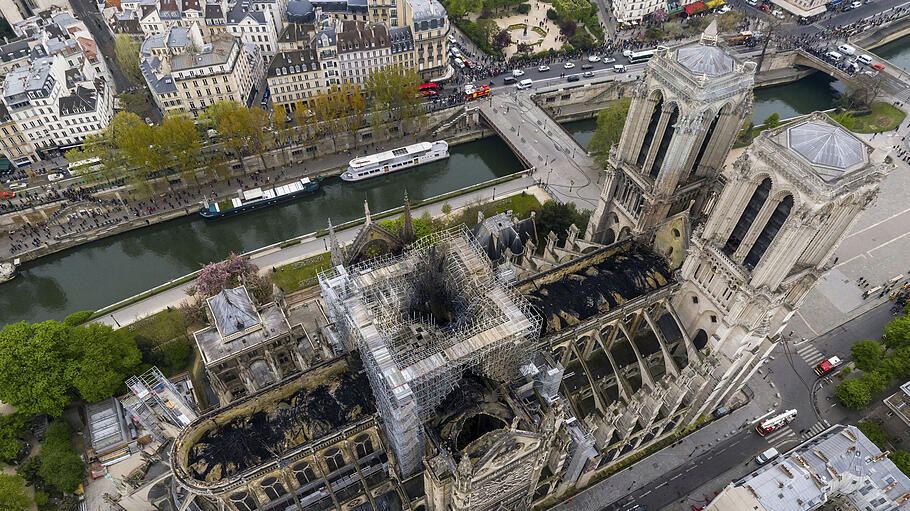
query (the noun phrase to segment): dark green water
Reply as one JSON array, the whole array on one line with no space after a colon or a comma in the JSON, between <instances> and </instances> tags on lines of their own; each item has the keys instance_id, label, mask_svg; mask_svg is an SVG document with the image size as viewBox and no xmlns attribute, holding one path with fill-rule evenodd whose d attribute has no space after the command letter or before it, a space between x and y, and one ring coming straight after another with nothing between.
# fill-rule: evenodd
<instances>
[{"instance_id":1,"label":"dark green water","mask_svg":"<svg viewBox=\"0 0 910 511\"><path fill-rule=\"evenodd\" d=\"M884 59L906 71L910 71L910 37L904 37L873 50L874 54Z\"/></svg>"},{"instance_id":2,"label":"dark green water","mask_svg":"<svg viewBox=\"0 0 910 511\"><path fill-rule=\"evenodd\" d=\"M327 179L318 194L297 201L219 221L207 222L194 215L108 238L24 264L20 276L2 286L0 294L0 325L23 320L31 322L62 318L73 311L98 309L126 298L198 269L207 262L223 259L231 252L241 253L326 227L329 216L335 224L363 217L363 200L368 199L372 211L376 212L400 206L405 188L413 201L441 194L521 170L523 166L499 138L489 138L453 147L449 159L388 176L355 183L345 183L336 178Z\"/></svg>"},{"instance_id":3,"label":"dark green water","mask_svg":"<svg viewBox=\"0 0 910 511\"><path fill-rule=\"evenodd\" d=\"M843 84L828 76L820 73L815 74L793 83L754 90L753 122L758 124L775 112L779 114L781 119L785 119L819 110L825 110L833 108L835 99L844 89ZM586 147L590 141L596 128L596 119L586 119L562 124L581 146ZM910 62L910 47L908 47L907 56Z\"/></svg>"}]
</instances>

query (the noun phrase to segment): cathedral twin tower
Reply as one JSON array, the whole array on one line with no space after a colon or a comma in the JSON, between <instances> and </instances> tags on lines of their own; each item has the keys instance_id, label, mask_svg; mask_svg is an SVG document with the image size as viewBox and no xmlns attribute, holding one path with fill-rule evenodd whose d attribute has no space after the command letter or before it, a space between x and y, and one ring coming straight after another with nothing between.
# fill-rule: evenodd
<instances>
[{"instance_id":1,"label":"cathedral twin tower","mask_svg":"<svg viewBox=\"0 0 910 511\"><path fill-rule=\"evenodd\" d=\"M668 218L685 212L695 226L679 275L680 286L672 301L690 335L705 331L712 359L711 384L702 388L689 416L696 417L719 405L743 386L772 348L782 329L813 285L829 267L835 250L860 214L872 202L885 171L882 155L824 114L816 113L764 132L734 162L727 162L735 139L751 109L756 64L737 60L719 42L714 22L697 42L674 48L660 47L648 64L645 78L635 87L621 139L609 155L604 188L586 234L588 240L604 243L654 233Z\"/></svg>"}]
</instances>

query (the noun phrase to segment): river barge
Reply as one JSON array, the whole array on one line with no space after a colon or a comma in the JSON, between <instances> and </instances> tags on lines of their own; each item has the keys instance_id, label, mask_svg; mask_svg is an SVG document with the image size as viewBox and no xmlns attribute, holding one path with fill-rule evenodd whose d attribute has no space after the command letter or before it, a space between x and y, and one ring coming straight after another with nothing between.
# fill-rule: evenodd
<instances>
[{"instance_id":1,"label":"river barge","mask_svg":"<svg viewBox=\"0 0 910 511\"><path fill-rule=\"evenodd\" d=\"M350 161L347 170L341 174L341 179L350 182L359 181L407 169L416 166L444 159L449 157L447 141L440 140L433 142L423 142L367 156L355 158Z\"/></svg>"},{"instance_id":2,"label":"river barge","mask_svg":"<svg viewBox=\"0 0 910 511\"><path fill-rule=\"evenodd\" d=\"M283 203L303 196L312 194L319 190L321 178L310 179L306 177L297 181L264 189L260 187L238 191L235 197L215 202L204 199L198 214L207 219L217 219L235 215Z\"/></svg>"}]
</instances>

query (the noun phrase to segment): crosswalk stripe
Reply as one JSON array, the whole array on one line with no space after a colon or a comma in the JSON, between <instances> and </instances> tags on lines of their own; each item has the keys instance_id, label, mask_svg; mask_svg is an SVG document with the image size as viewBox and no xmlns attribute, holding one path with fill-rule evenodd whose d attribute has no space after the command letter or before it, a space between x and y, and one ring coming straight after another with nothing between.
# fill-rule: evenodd
<instances>
[{"instance_id":1,"label":"crosswalk stripe","mask_svg":"<svg viewBox=\"0 0 910 511\"><path fill-rule=\"evenodd\" d=\"M797 350L797 353L801 356L803 356L808 352L818 353L818 351L815 347L811 345L807 345Z\"/></svg>"},{"instance_id":2,"label":"crosswalk stripe","mask_svg":"<svg viewBox=\"0 0 910 511\"><path fill-rule=\"evenodd\" d=\"M818 354L819 355L809 358L804 358L803 360L809 364L811 366L815 365L825 359L824 355Z\"/></svg>"}]
</instances>

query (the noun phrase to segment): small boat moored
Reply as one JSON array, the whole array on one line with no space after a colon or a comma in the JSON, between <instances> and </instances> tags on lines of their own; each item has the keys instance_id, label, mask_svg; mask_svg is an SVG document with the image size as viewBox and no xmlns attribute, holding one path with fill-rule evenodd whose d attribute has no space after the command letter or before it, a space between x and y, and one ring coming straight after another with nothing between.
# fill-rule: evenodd
<instances>
[{"instance_id":1,"label":"small boat moored","mask_svg":"<svg viewBox=\"0 0 910 511\"><path fill-rule=\"evenodd\" d=\"M13 262L0 262L0 283L6 282L11 280L15 278L18 274L18 267L20 263L20 259L16 258Z\"/></svg>"},{"instance_id":2,"label":"small boat moored","mask_svg":"<svg viewBox=\"0 0 910 511\"><path fill-rule=\"evenodd\" d=\"M200 215L207 219L215 219L263 208L285 202L301 196L315 193L320 188L321 176L314 179L305 178L282 185L277 185L264 189L260 187L246 190L239 190L235 197L211 203L207 198L202 201L202 206L199 211Z\"/></svg>"},{"instance_id":3,"label":"small boat moored","mask_svg":"<svg viewBox=\"0 0 910 511\"><path fill-rule=\"evenodd\" d=\"M423 142L367 156L355 158L350 161L349 166L345 172L341 174L341 179L350 182L359 181L387 174L449 157L448 146L447 142L443 140L432 142Z\"/></svg>"}]
</instances>

